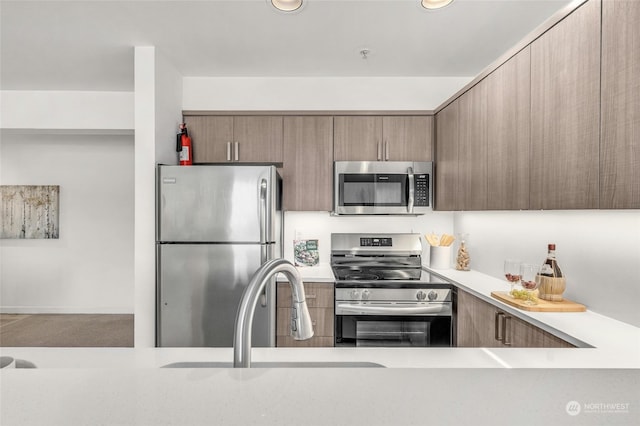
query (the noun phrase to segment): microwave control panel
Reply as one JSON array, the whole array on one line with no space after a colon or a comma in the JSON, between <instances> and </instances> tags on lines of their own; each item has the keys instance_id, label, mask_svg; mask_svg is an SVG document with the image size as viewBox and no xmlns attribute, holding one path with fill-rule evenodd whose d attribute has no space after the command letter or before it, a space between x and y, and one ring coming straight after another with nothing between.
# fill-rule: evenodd
<instances>
[{"instance_id":1,"label":"microwave control panel","mask_svg":"<svg viewBox=\"0 0 640 426\"><path fill-rule=\"evenodd\" d=\"M414 206L423 207L429 206L429 174L416 174L415 177L415 195Z\"/></svg>"}]
</instances>

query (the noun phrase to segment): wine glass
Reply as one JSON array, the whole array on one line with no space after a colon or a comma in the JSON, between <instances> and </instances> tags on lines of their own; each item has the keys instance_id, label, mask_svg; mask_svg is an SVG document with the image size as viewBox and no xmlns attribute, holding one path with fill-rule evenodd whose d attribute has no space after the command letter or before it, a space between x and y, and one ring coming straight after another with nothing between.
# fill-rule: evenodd
<instances>
[{"instance_id":1,"label":"wine glass","mask_svg":"<svg viewBox=\"0 0 640 426\"><path fill-rule=\"evenodd\" d=\"M521 260L507 259L504 263L504 272L505 276L511 287L510 296L515 288L514 287L520 280L520 268Z\"/></svg>"},{"instance_id":2,"label":"wine glass","mask_svg":"<svg viewBox=\"0 0 640 426\"><path fill-rule=\"evenodd\" d=\"M527 293L524 303L528 305L534 305L538 303L537 299L533 293L534 290L539 287L540 281L538 277L541 267L537 264L522 263L520 267L521 285Z\"/></svg>"}]
</instances>

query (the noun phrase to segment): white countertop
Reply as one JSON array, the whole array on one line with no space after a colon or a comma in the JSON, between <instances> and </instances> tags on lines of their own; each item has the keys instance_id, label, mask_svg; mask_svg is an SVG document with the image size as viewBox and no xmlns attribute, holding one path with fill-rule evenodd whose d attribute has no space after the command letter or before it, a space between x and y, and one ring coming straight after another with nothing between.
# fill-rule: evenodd
<instances>
[{"instance_id":1,"label":"white countertop","mask_svg":"<svg viewBox=\"0 0 640 426\"><path fill-rule=\"evenodd\" d=\"M524 312L491 298L490 292L503 287L502 281L474 271L437 270L459 287L568 340L583 342L594 347L576 349L510 348L253 348L252 362L281 361L312 362L375 362L390 368L256 368L249 370L222 368L158 368L174 362L232 362L232 348L0 348L0 355L34 362L36 369L3 369L0 373L0 425L54 425L97 424L186 425L199 424L234 425L259 424L350 425L497 424L626 424L637 424L640 419L640 329L590 311L582 313L544 313ZM300 268L305 281L333 282L330 268ZM583 412L575 418L567 413L566 407L572 400L581 404ZM536 396L531 400L520 399L528 394ZM615 408L596 404L616 403Z\"/></svg>"}]
</instances>

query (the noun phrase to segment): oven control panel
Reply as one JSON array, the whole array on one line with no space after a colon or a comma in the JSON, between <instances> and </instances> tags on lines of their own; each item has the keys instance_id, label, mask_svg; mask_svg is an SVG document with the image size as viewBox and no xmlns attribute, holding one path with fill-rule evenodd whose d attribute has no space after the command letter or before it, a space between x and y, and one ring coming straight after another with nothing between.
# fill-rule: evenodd
<instances>
[{"instance_id":1,"label":"oven control panel","mask_svg":"<svg viewBox=\"0 0 640 426\"><path fill-rule=\"evenodd\" d=\"M360 237L360 247L393 247L392 237Z\"/></svg>"},{"instance_id":2,"label":"oven control panel","mask_svg":"<svg viewBox=\"0 0 640 426\"><path fill-rule=\"evenodd\" d=\"M417 303L422 302L426 303L433 302L452 302L452 291L448 288L423 288L419 289L405 288L395 288L392 286L384 288L335 288L335 301L357 301L372 302L381 301L403 303L408 304L413 302Z\"/></svg>"}]
</instances>

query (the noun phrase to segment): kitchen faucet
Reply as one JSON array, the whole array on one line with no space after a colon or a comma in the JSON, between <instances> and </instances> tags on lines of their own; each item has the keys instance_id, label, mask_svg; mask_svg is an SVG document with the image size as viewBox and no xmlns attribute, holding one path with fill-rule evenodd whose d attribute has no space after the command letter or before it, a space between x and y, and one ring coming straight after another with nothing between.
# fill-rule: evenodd
<instances>
[{"instance_id":1,"label":"kitchen faucet","mask_svg":"<svg viewBox=\"0 0 640 426\"><path fill-rule=\"evenodd\" d=\"M283 273L290 283L292 289L291 336L296 340L306 340L311 338L314 334L310 317L305 298L303 282L297 269L288 261L284 259L274 259L263 264L253 275L241 298L236 318L234 338L234 368L249 368L251 361L251 333L254 314L258 299L273 276L278 273Z\"/></svg>"}]
</instances>

